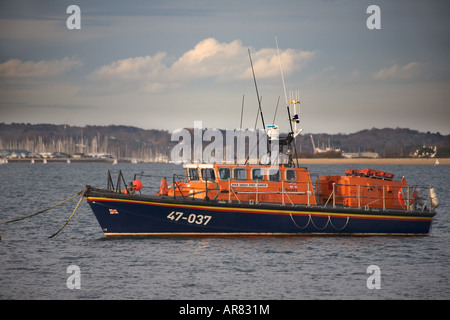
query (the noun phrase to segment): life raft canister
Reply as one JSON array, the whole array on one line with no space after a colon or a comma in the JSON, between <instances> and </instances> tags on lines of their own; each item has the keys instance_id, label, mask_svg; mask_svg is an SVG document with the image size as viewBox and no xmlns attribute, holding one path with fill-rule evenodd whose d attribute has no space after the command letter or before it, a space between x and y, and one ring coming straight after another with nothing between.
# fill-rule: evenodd
<instances>
[{"instance_id":1,"label":"life raft canister","mask_svg":"<svg viewBox=\"0 0 450 320\"><path fill-rule=\"evenodd\" d=\"M400 188L398 193L398 197L399 203L400 203L402 207L406 207L406 203L405 198L403 192L404 191ZM415 193L413 193L410 200L409 206L413 205L415 198Z\"/></svg>"}]
</instances>

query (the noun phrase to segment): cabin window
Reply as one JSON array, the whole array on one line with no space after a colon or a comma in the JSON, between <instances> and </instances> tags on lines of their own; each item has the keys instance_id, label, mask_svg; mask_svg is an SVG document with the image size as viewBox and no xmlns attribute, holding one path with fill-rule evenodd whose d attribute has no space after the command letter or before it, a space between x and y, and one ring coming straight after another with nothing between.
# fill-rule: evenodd
<instances>
[{"instance_id":1,"label":"cabin window","mask_svg":"<svg viewBox=\"0 0 450 320\"><path fill-rule=\"evenodd\" d=\"M219 175L219 179L222 180L228 180L230 177L230 168L226 167L219 167L218 169Z\"/></svg>"},{"instance_id":2,"label":"cabin window","mask_svg":"<svg viewBox=\"0 0 450 320\"><path fill-rule=\"evenodd\" d=\"M233 175L235 180L247 180L247 170L244 168L234 168L233 171Z\"/></svg>"},{"instance_id":3,"label":"cabin window","mask_svg":"<svg viewBox=\"0 0 450 320\"><path fill-rule=\"evenodd\" d=\"M188 170L189 175L189 179L192 180L199 180L199 176L198 169L196 168L189 168L189 172Z\"/></svg>"},{"instance_id":4,"label":"cabin window","mask_svg":"<svg viewBox=\"0 0 450 320\"><path fill-rule=\"evenodd\" d=\"M285 171L285 175L286 181L296 181L297 179L297 175L295 170L293 169L286 169Z\"/></svg>"},{"instance_id":5,"label":"cabin window","mask_svg":"<svg viewBox=\"0 0 450 320\"><path fill-rule=\"evenodd\" d=\"M264 179L264 170L261 168L256 168L252 169L252 180L257 181L263 181Z\"/></svg>"},{"instance_id":6,"label":"cabin window","mask_svg":"<svg viewBox=\"0 0 450 320\"><path fill-rule=\"evenodd\" d=\"M202 168L201 171L202 176L203 180L215 180L215 174L214 169L210 168Z\"/></svg>"},{"instance_id":7,"label":"cabin window","mask_svg":"<svg viewBox=\"0 0 450 320\"><path fill-rule=\"evenodd\" d=\"M280 170L278 169L269 169L268 171L269 181L275 182L279 182L280 180Z\"/></svg>"}]
</instances>

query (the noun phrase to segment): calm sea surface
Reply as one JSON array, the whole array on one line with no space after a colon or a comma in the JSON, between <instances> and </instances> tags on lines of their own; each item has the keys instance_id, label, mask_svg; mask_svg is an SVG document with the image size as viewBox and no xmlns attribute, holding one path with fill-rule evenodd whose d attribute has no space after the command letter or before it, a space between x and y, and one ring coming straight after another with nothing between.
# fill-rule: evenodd
<instances>
[{"instance_id":1,"label":"calm sea surface","mask_svg":"<svg viewBox=\"0 0 450 320\"><path fill-rule=\"evenodd\" d=\"M308 237L246 238L141 238L105 239L95 218L85 200L67 227L55 238L49 239L67 220L77 204L78 197L55 209L23 221L0 226L0 233L3 238L0 242L0 299L269 299L450 299L450 166L384 166L373 168L395 173L397 177L405 176L410 184L431 184L436 188L440 203L430 237ZM0 222L28 215L56 204L80 191L87 185L105 187L107 170L123 170L126 180L132 180L133 174L143 171L154 176L143 181L158 186L161 176L171 177L173 173L183 174L180 166L165 164L121 164L117 165L80 163L65 164L59 163L40 164L11 163L0 166ZM310 172L344 174L346 168L362 169L367 166L309 165ZM370 275L366 270L371 264L380 267L381 289L368 289L367 282ZM80 289L69 289L66 282L72 274L66 270L71 265L79 266L80 273ZM154 193L157 189L150 189L145 192Z\"/></svg>"}]
</instances>

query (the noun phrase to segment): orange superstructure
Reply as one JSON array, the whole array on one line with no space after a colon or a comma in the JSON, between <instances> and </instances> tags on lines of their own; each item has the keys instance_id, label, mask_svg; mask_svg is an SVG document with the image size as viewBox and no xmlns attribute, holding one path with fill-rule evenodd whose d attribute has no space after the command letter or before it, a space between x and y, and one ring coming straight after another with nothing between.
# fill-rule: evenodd
<instances>
[{"instance_id":1,"label":"orange superstructure","mask_svg":"<svg viewBox=\"0 0 450 320\"><path fill-rule=\"evenodd\" d=\"M157 194L163 195L215 200L227 202L271 203L286 204L319 205L328 206L326 205L363 208L375 208L408 209L415 201L416 188L408 186L404 178L399 181L393 181L394 175L386 172L370 169L358 170L350 169L346 171L346 175L331 175L319 176L313 184L309 171L305 168L283 165L276 166L264 165L196 164L184 164L186 181L179 179L175 181L164 191Z\"/></svg>"},{"instance_id":2,"label":"orange superstructure","mask_svg":"<svg viewBox=\"0 0 450 320\"><path fill-rule=\"evenodd\" d=\"M355 207L359 208L408 209L416 200L417 188L408 186L404 177L399 181L393 181L394 175L386 172L370 169L358 170L350 169L346 171L346 175L333 175L319 176L313 184L309 171L305 168L282 165L277 166L263 165L196 164L185 164L184 168L186 177L185 181L179 178L167 188L162 187L158 194L172 196L214 200L230 202L268 203L313 205ZM161 186L166 186L167 182L163 179Z\"/></svg>"},{"instance_id":3,"label":"orange superstructure","mask_svg":"<svg viewBox=\"0 0 450 320\"><path fill-rule=\"evenodd\" d=\"M387 208L406 209L408 201L413 203L414 197L414 188L408 188L404 177L399 181L393 181L394 175L382 171L370 169L357 170L348 169L345 176L333 176L335 175L320 176L317 180L315 185L319 203L329 203L333 201L336 204L352 207L364 207Z\"/></svg>"},{"instance_id":4,"label":"orange superstructure","mask_svg":"<svg viewBox=\"0 0 450 320\"><path fill-rule=\"evenodd\" d=\"M278 166L262 165L194 164L184 165L187 181L177 181L169 187L168 195L173 196L187 196L197 198L203 198L207 197L214 200L231 201L258 203L262 202L269 203L280 203L307 204L316 205L316 200L314 194L312 181L309 173L306 168L296 168L282 165Z\"/></svg>"}]
</instances>

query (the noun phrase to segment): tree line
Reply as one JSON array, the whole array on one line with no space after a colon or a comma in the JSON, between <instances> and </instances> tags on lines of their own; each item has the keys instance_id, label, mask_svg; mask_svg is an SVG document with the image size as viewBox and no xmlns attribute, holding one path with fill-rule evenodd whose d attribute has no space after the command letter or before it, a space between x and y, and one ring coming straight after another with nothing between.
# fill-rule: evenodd
<instances>
[{"instance_id":1,"label":"tree line","mask_svg":"<svg viewBox=\"0 0 450 320\"><path fill-rule=\"evenodd\" d=\"M73 154L96 154L100 153L109 154L119 158L131 158L153 160L163 158L169 159L171 150L179 141L171 141L171 133L166 130L148 130L130 126L117 125L101 126L88 125L83 127L66 125L17 123L8 124L0 123L0 150L26 150L32 153L51 152ZM436 146L436 157L450 157L450 135L443 135L439 133L424 132L403 128L372 128L348 134L312 134L316 147L347 152L376 152L382 157L410 157L415 151ZM327 155L314 153L310 134L306 133L298 136L296 140L297 153L303 157L321 156L336 157L340 156L340 152L332 152Z\"/></svg>"}]
</instances>

